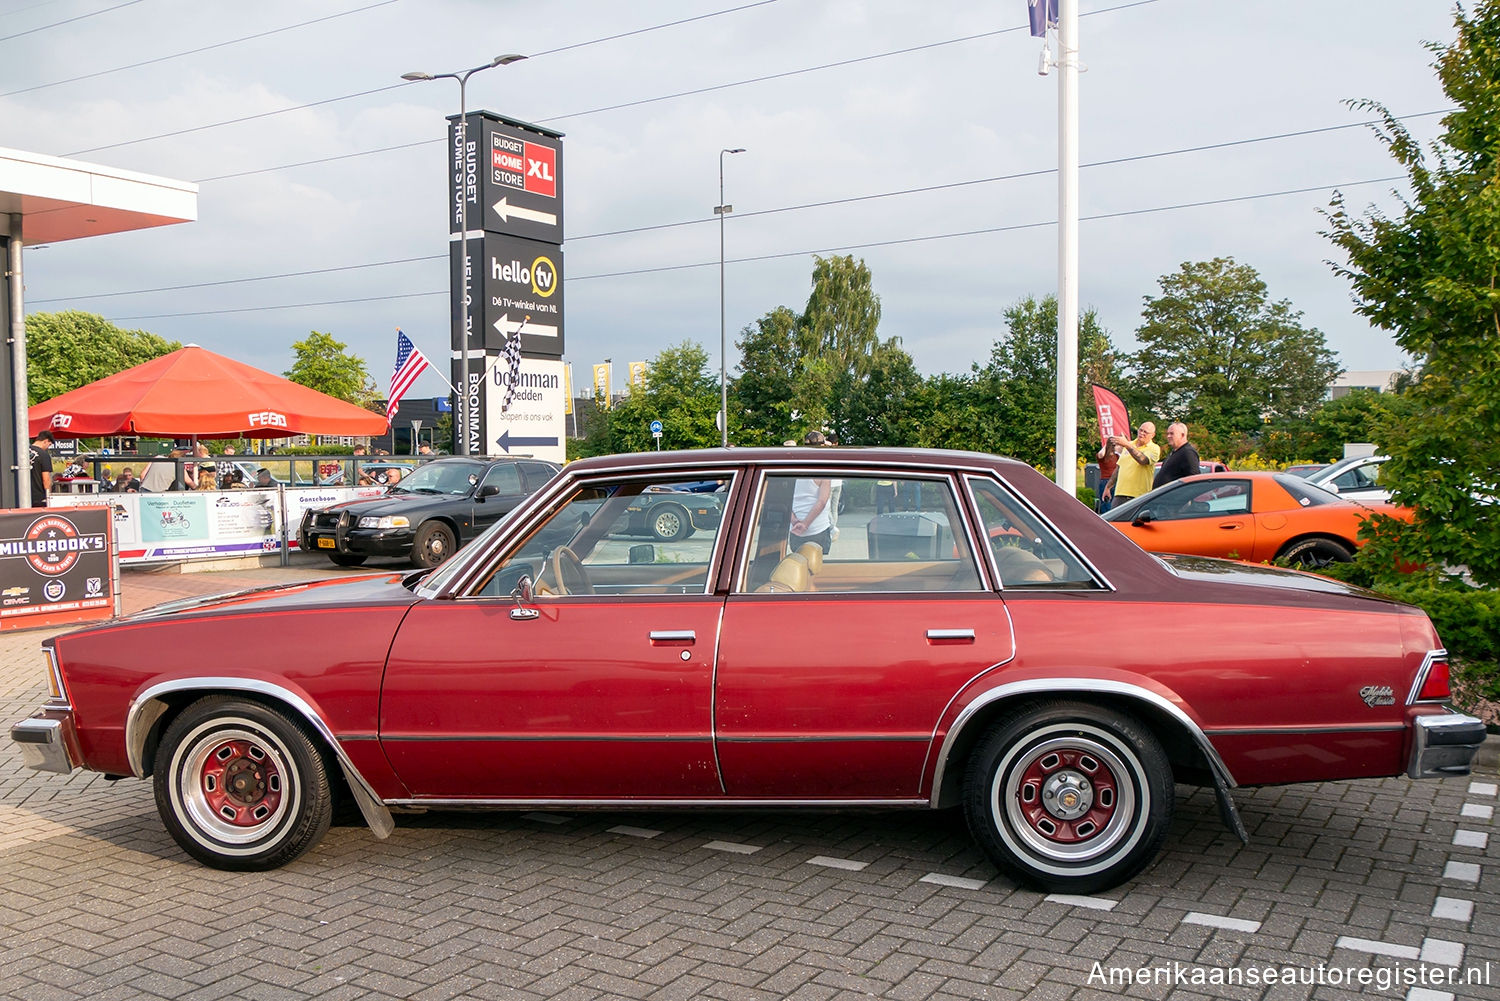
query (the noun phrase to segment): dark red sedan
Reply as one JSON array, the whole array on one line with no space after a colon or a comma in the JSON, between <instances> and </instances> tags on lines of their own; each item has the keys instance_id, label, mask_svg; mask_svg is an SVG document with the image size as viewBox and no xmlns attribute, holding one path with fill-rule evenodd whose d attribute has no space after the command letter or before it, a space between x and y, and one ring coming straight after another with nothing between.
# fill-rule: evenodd
<instances>
[{"instance_id":1,"label":"dark red sedan","mask_svg":"<svg viewBox=\"0 0 1500 1001\"><path fill-rule=\"evenodd\" d=\"M1233 786L1407 774L1413 778L1465 775L1485 732L1479 721L1449 711L1446 654L1423 612L1309 574L1196 558L1152 557L1024 464L977 453L780 448L627 455L577 462L437 571L368 575L177 603L45 642L53 698L11 732L34 767L152 778L165 827L188 854L219 869L266 869L293 861L327 831L336 801L353 800L380 838L393 832L392 808L962 807L976 839L1001 868L1032 885L1083 893L1123 882L1153 860L1170 830L1175 782L1211 785L1240 836ZM675 541L643 541L631 522L641 497L711 481L722 499L722 519ZM875 512L876 485L895 482L904 510ZM838 480L845 506L833 522L826 505ZM1213 651L1188 639L1212 623ZM212 669L195 653L208 643L220 654ZM791 525L829 545L788 539Z\"/></svg>"}]
</instances>

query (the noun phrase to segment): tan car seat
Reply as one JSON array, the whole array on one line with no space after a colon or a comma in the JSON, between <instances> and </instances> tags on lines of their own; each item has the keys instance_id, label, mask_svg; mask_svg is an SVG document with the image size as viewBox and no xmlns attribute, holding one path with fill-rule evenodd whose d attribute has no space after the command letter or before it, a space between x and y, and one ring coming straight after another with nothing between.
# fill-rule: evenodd
<instances>
[{"instance_id":1,"label":"tan car seat","mask_svg":"<svg viewBox=\"0 0 1500 1001\"><path fill-rule=\"evenodd\" d=\"M806 559L798 554L792 554L782 559L772 573L767 583L756 588L756 593L783 593L804 592L808 590L811 576Z\"/></svg>"}]
</instances>

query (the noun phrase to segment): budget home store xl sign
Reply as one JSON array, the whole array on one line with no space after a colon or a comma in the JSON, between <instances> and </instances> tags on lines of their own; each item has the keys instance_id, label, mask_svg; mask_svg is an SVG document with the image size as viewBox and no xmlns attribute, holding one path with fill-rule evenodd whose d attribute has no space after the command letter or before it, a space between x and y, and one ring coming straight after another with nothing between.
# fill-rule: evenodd
<instances>
[{"instance_id":1,"label":"budget home store xl sign","mask_svg":"<svg viewBox=\"0 0 1500 1001\"><path fill-rule=\"evenodd\" d=\"M562 461L563 441L533 446L536 436L511 426L515 416L490 398L497 392L496 366L508 377L509 367L502 354L509 339L519 333L523 364L532 359L560 360L564 352L562 134L482 110L468 114L466 143L456 115L449 118L449 209L453 382L468 394L468 451L472 454L503 454L512 440L527 440L526 454ZM468 372L464 374L462 360L466 343L469 356ZM467 215L468 233L461 232ZM562 427L561 409L555 424Z\"/></svg>"}]
</instances>

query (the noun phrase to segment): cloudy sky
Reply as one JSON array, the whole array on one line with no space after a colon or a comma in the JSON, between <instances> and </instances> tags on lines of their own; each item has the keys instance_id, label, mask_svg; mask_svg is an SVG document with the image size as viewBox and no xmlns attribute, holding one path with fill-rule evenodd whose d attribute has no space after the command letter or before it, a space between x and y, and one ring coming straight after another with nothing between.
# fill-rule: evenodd
<instances>
[{"instance_id":1,"label":"cloudy sky","mask_svg":"<svg viewBox=\"0 0 1500 1001\"><path fill-rule=\"evenodd\" d=\"M853 253L869 263L883 306L882 335L899 337L924 372L957 372L988 356L1008 304L1056 290L1056 78L1036 74L1041 43L1026 32L1026 0L269 0L249 5L180 0L0 0L0 145L201 183L198 222L26 250L27 311L79 308L280 372L291 366L291 345L312 330L330 332L363 358L384 390L399 325L436 361L448 350L444 121L459 105L455 82L402 83L403 71L457 71L512 51L532 58L474 76L468 104L565 132L566 336L577 384L589 382L583 366L612 356L619 386L624 364L690 339L704 345L718 366L718 150L746 147L727 161L727 310L732 371L736 331L776 306L805 304L814 253ZM1397 367L1403 359L1390 338L1353 313L1346 283L1332 274L1321 214L1336 186L1356 205L1393 206L1395 166L1346 100L1373 97L1403 117L1446 109L1423 42L1452 40L1451 4L1433 0L1081 0L1081 294L1122 348L1132 349L1143 297L1183 262L1229 255L1259 270L1274 298L1290 299L1353 371ZM1432 136L1438 117L1411 118L1414 133ZM444 393L435 376L425 375L413 395Z\"/></svg>"}]
</instances>

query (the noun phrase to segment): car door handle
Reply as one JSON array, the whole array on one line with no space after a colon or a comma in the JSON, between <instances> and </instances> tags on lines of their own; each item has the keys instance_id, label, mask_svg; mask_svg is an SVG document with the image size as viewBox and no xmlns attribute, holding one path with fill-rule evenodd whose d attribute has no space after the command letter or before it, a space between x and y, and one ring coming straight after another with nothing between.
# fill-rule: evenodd
<instances>
[{"instance_id":1,"label":"car door handle","mask_svg":"<svg viewBox=\"0 0 1500 1001\"><path fill-rule=\"evenodd\" d=\"M931 642L974 642L976 637L975 630L971 628L965 629L930 629L926 631L926 638Z\"/></svg>"},{"instance_id":2,"label":"car door handle","mask_svg":"<svg viewBox=\"0 0 1500 1001\"><path fill-rule=\"evenodd\" d=\"M652 630L649 635L652 645L663 645L670 644L693 645L696 640L696 634L694 630Z\"/></svg>"},{"instance_id":3,"label":"car door handle","mask_svg":"<svg viewBox=\"0 0 1500 1001\"><path fill-rule=\"evenodd\" d=\"M1237 523L1221 523L1218 527L1222 530L1239 530L1242 526Z\"/></svg>"}]
</instances>

